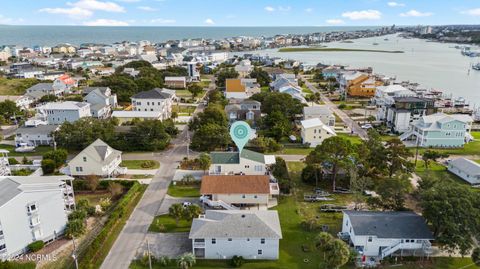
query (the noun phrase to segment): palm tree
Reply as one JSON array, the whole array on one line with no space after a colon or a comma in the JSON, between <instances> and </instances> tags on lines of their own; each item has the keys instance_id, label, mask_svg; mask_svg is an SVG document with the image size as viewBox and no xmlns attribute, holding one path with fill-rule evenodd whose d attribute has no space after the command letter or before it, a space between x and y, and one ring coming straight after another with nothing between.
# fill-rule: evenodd
<instances>
[{"instance_id":1,"label":"palm tree","mask_svg":"<svg viewBox=\"0 0 480 269\"><path fill-rule=\"evenodd\" d=\"M194 254L192 253L184 253L177 258L177 264L179 268L183 269L187 269L193 266L196 262L196 258Z\"/></svg>"},{"instance_id":2,"label":"palm tree","mask_svg":"<svg viewBox=\"0 0 480 269\"><path fill-rule=\"evenodd\" d=\"M176 222L176 226L178 227L180 218L182 217L184 213L184 209L182 205L178 203L177 204L173 204L169 209L169 215L173 218L174 218Z\"/></svg>"}]
</instances>

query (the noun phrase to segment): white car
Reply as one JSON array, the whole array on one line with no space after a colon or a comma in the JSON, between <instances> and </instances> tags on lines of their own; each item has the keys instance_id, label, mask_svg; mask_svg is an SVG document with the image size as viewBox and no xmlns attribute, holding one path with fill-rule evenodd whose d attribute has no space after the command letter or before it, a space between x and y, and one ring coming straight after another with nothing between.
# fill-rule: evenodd
<instances>
[{"instance_id":1,"label":"white car","mask_svg":"<svg viewBox=\"0 0 480 269\"><path fill-rule=\"evenodd\" d=\"M182 204L183 208L186 208L190 206L191 205L193 204L190 202L183 202Z\"/></svg>"},{"instance_id":2,"label":"white car","mask_svg":"<svg viewBox=\"0 0 480 269\"><path fill-rule=\"evenodd\" d=\"M365 129L369 129L373 128L372 124L368 124L369 123L360 126L362 127L360 128Z\"/></svg>"}]
</instances>

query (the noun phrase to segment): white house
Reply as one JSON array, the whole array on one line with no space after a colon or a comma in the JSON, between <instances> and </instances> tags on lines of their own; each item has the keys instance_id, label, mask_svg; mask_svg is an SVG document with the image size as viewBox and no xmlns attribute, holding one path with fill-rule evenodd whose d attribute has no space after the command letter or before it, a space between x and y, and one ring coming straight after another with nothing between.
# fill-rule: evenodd
<instances>
[{"instance_id":1,"label":"white house","mask_svg":"<svg viewBox=\"0 0 480 269\"><path fill-rule=\"evenodd\" d=\"M311 148L321 144L324 140L328 138L336 135L335 131L329 126L328 126L319 119L321 118L313 118L301 121L301 135L303 144L309 144Z\"/></svg>"},{"instance_id":2,"label":"white house","mask_svg":"<svg viewBox=\"0 0 480 269\"><path fill-rule=\"evenodd\" d=\"M62 235L66 226L68 215L74 207L74 197L72 185L72 178L67 176L9 176L0 178L0 260L5 260L19 255L25 252L28 244L40 240L46 242L52 241ZM65 183L70 180L70 184Z\"/></svg>"},{"instance_id":3,"label":"white house","mask_svg":"<svg viewBox=\"0 0 480 269\"><path fill-rule=\"evenodd\" d=\"M277 183L267 175L208 175L202 177L200 192L202 195L201 200L208 205L212 207L220 207L226 209L238 209L240 208L252 210L257 209L267 209L277 205L277 200L272 196L279 195L279 187Z\"/></svg>"},{"instance_id":4,"label":"white house","mask_svg":"<svg viewBox=\"0 0 480 269\"><path fill-rule=\"evenodd\" d=\"M448 162L447 169L451 172L473 185L477 185L480 184L480 164L471 160L461 157Z\"/></svg>"},{"instance_id":5,"label":"white house","mask_svg":"<svg viewBox=\"0 0 480 269\"><path fill-rule=\"evenodd\" d=\"M316 105L312 106L305 106L303 109L304 120L312 119L313 118L318 118L325 124L332 127L335 126L335 116L333 113L327 106L323 105Z\"/></svg>"},{"instance_id":6,"label":"white house","mask_svg":"<svg viewBox=\"0 0 480 269\"><path fill-rule=\"evenodd\" d=\"M174 102L175 96L171 91L167 89L163 89L155 88L155 89L138 93L131 97L133 109L135 111L160 111L160 120L164 120L170 118L172 110L172 106Z\"/></svg>"},{"instance_id":7,"label":"white house","mask_svg":"<svg viewBox=\"0 0 480 269\"><path fill-rule=\"evenodd\" d=\"M15 102L16 106L21 109L28 109L33 102L34 100L28 96L26 95L19 96L11 95L9 96L0 96L0 102L3 102L7 100L14 102Z\"/></svg>"},{"instance_id":8,"label":"white house","mask_svg":"<svg viewBox=\"0 0 480 269\"><path fill-rule=\"evenodd\" d=\"M343 211L343 218L342 231L339 235L344 239L348 240L349 244L362 256L362 261L368 264L374 264L380 260L395 253L402 252L404 256L418 254L424 254L428 255L431 251L431 245L430 240L434 239L423 217L413 212L401 211L403 212L371 211L348 211Z\"/></svg>"},{"instance_id":9,"label":"white house","mask_svg":"<svg viewBox=\"0 0 480 269\"><path fill-rule=\"evenodd\" d=\"M39 125L32 127L21 127L16 130L15 141L15 146L20 146L20 144L25 143L32 146L45 145L53 145L54 141L53 133L59 129L60 125Z\"/></svg>"},{"instance_id":10,"label":"white house","mask_svg":"<svg viewBox=\"0 0 480 269\"><path fill-rule=\"evenodd\" d=\"M186 88L186 84L187 80L186 77L182 76L178 76L174 77L170 76L166 76L164 80L165 84L166 87L173 88Z\"/></svg>"},{"instance_id":11,"label":"white house","mask_svg":"<svg viewBox=\"0 0 480 269\"><path fill-rule=\"evenodd\" d=\"M37 110L42 117L45 118L48 124L61 124L65 122L73 122L78 120L84 117L91 117L90 107L90 103L82 102L66 101L64 102L51 102L37 108Z\"/></svg>"},{"instance_id":12,"label":"white house","mask_svg":"<svg viewBox=\"0 0 480 269\"><path fill-rule=\"evenodd\" d=\"M117 107L117 98L116 94L112 94L111 89L107 87L89 87L85 89L84 88L83 92L88 94L84 98L85 101L90 104L90 108L92 116L98 118L104 119L109 117L113 108Z\"/></svg>"},{"instance_id":13,"label":"white house","mask_svg":"<svg viewBox=\"0 0 480 269\"><path fill-rule=\"evenodd\" d=\"M251 63L251 61L249 60L242 60L241 62L234 67L235 71L239 73L239 76L243 78L246 77L253 71L254 67Z\"/></svg>"},{"instance_id":14,"label":"white house","mask_svg":"<svg viewBox=\"0 0 480 269\"><path fill-rule=\"evenodd\" d=\"M125 173L125 168L120 167L122 160L121 156L122 152L114 149L100 139L98 139L83 150L71 160L69 161L68 166L69 174L73 176L84 176L93 175L109 177L117 174L121 174Z\"/></svg>"},{"instance_id":15,"label":"white house","mask_svg":"<svg viewBox=\"0 0 480 269\"><path fill-rule=\"evenodd\" d=\"M205 215L201 215L193 220L189 236L192 241L193 254L198 258L213 259L231 259L234 255L241 256L245 259L274 260L279 259L279 240L283 238L279 219L277 211L272 210L258 211L228 210L206 210Z\"/></svg>"},{"instance_id":16,"label":"white house","mask_svg":"<svg viewBox=\"0 0 480 269\"><path fill-rule=\"evenodd\" d=\"M241 153L237 152L211 152L210 155L212 161L209 170L209 174L214 175L232 175L236 174L257 175L266 175L269 171L269 166L276 163L274 155L266 155L245 149L243 149Z\"/></svg>"}]
</instances>

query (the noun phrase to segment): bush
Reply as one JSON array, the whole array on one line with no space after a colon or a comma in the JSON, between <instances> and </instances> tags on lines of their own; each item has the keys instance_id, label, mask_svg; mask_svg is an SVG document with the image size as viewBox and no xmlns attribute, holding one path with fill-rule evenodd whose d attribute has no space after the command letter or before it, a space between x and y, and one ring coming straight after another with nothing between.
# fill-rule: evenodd
<instances>
[{"instance_id":1,"label":"bush","mask_svg":"<svg viewBox=\"0 0 480 269\"><path fill-rule=\"evenodd\" d=\"M36 252L42 249L45 245L46 244L42 241L41 240L37 241L30 243L27 247L30 252Z\"/></svg>"},{"instance_id":2,"label":"bush","mask_svg":"<svg viewBox=\"0 0 480 269\"><path fill-rule=\"evenodd\" d=\"M66 226L65 233L66 237L69 238L78 237L84 234L86 230L85 223L84 225L84 220L80 219L72 219L68 221Z\"/></svg>"},{"instance_id":3,"label":"bush","mask_svg":"<svg viewBox=\"0 0 480 269\"><path fill-rule=\"evenodd\" d=\"M141 162L141 167L144 168L151 168L155 166L157 164L153 161L151 160L148 160L144 161L142 164Z\"/></svg>"},{"instance_id":4,"label":"bush","mask_svg":"<svg viewBox=\"0 0 480 269\"><path fill-rule=\"evenodd\" d=\"M55 161L50 159L43 159L41 163L41 166L44 174L53 174L55 172L56 166Z\"/></svg>"},{"instance_id":5,"label":"bush","mask_svg":"<svg viewBox=\"0 0 480 269\"><path fill-rule=\"evenodd\" d=\"M341 109L345 109L346 108L346 104L344 103L342 103L338 105L338 108Z\"/></svg>"},{"instance_id":6,"label":"bush","mask_svg":"<svg viewBox=\"0 0 480 269\"><path fill-rule=\"evenodd\" d=\"M317 231L321 230L321 225L317 219L307 219L309 220L302 221L300 225L306 231L310 232Z\"/></svg>"},{"instance_id":7,"label":"bush","mask_svg":"<svg viewBox=\"0 0 480 269\"><path fill-rule=\"evenodd\" d=\"M11 157L7 159L9 160L8 161L10 165L15 165L20 163L15 159L16 158Z\"/></svg>"},{"instance_id":8,"label":"bush","mask_svg":"<svg viewBox=\"0 0 480 269\"><path fill-rule=\"evenodd\" d=\"M242 266L244 262L244 258L241 256L234 255L231 260L230 263L230 265L236 268L240 267Z\"/></svg>"}]
</instances>

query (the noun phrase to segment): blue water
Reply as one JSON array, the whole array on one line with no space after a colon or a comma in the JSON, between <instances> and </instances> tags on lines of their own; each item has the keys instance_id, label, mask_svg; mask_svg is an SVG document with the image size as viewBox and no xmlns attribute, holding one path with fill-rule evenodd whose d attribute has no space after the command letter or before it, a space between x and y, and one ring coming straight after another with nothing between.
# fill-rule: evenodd
<instances>
[{"instance_id":1,"label":"blue water","mask_svg":"<svg viewBox=\"0 0 480 269\"><path fill-rule=\"evenodd\" d=\"M52 46L62 43L70 43L76 45L90 42L95 43L110 44L114 42L148 40L154 42L161 42L169 40L180 40L190 38L206 38L219 39L227 37L242 36L264 36L269 37L278 34L303 34L319 32L344 31L348 31L380 28L375 26L351 27L342 26L332 27L130 27L98 27L76 26L12 26L0 25L0 45L13 45L32 46L36 45L45 46Z\"/></svg>"}]
</instances>

